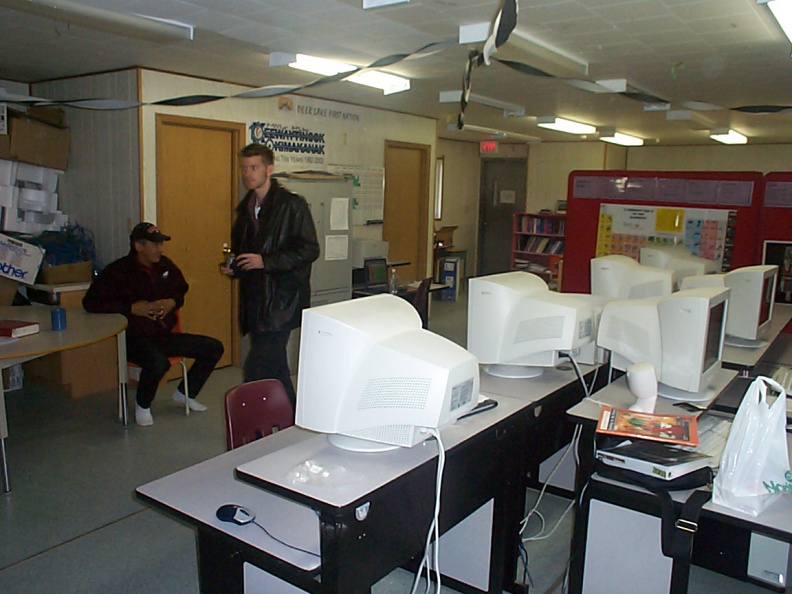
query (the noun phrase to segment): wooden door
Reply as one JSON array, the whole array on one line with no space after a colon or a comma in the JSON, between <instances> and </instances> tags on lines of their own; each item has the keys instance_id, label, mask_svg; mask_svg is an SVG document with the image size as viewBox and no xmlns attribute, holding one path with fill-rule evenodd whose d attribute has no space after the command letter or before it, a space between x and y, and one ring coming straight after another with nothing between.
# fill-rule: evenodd
<instances>
[{"instance_id":1,"label":"wooden door","mask_svg":"<svg viewBox=\"0 0 792 594\"><path fill-rule=\"evenodd\" d=\"M166 245L165 254L179 266L190 286L182 316L183 331L211 336L223 341L226 352L218 365L239 364L239 332L236 320L236 300L233 282L219 272L223 242L230 243L230 230L239 193L237 153L244 137L244 126L239 124L160 115L156 123L157 161L157 221L162 231L173 238Z\"/></svg>"},{"instance_id":2,"label":"wooden door","mask_svg":"<svg viewBox=\"0 0 792 594\"><path fill-rule=\"evenodd\" d=\"M513 213L524 211L526 198L527 162L523 159L486 159L482 163L479 212L478 261L477 275L486 275L509 271L511 263L510 259L512 243Z\"/></svg>"},{"instance_id":3,"label":"wooden door","mask_svg":"<svg viewBox=\"0 0 792 594\"><path fill-rule=\"evenodd\" d=\"M424 145L386 141L385 152L385 190L383 239L389 242L389 261L409 261L411 265L397 268L397 274L402 281L409 281L426 278L427 272L428 213L429 190L429 168L430 146Z\"/></svg>"}]
</instances>

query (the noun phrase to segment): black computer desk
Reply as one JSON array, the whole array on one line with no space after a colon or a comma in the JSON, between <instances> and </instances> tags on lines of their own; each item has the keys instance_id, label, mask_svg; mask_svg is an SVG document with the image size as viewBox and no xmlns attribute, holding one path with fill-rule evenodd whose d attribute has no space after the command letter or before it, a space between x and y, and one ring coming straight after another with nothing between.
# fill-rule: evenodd
<instances>
[{"instance_id":1,"label":"black computer desk","mask_svg":"<svg viewBox=\"0 0 792 594\"><path fill-rule=\"evenodd\" d=\"M360 466L360 475L367 478L358 495L341 503L282 483L290 467L286 459L257 471L255 461L273 453L297 461L322 451L323 436L294 427L138 488L138 497L197 529L201 592L241 592L247 584L259 583L266 592L328 592L350 594L369 591L372 584L422 552L432 503L436 464L434 443L388 454L393 463L378 469ZM516 581L520 521L525 513L525 484L536 482L539 465L557 437L547 438L547 433L559 420L568 406L583 397L574 372L550 369L538 380L482 380L482 393L499 401L497 408L463 420L441 433L448 451L441 512L441 564L447 585L462 592L526 592L526 588ZM216 520L214 511L224 503L237 503L254 510L270 529L300 547L321 554L321 558L287 549L267 537L257 526L237 526ZM365 521L356 520L355 512L368 501ZM583 367L589 381L594 368ZM355 465L344 461L344 467L354 471ZM282 475L271 470L284 466Z\"/></svg>"},{"instance_id":2,"label":"black computer desk","mask_svg":"<svg viewBox=\"0 0 792 594\"><path fill-rule=\"evenodd\" d=\"M570 592L605 591L615 586L613 576L630 591L653 592L669 592L671 561L660 552L660 509L656 496L638 487L603 478L585 469L593 459L593 448L580 451L582 483L580 509L576 517L569 576ZM693 564L737 579L748 580L749 555L757 555L756 548L771 542L772 547L792 546L792 499L782 494L776 502L756 518L709 502L704 506L694 541L692 557ZM599 405L587 400L570 409L569 414L588 429L580 441L581 445L593 445L594 426L599 413ZM613 406L627 407L635 400L623 376L592 397ZM713 386L717 395L737 374L732 370L722 370ZM680 412L671 401L659 398L656 410L661 413ZM689 490L672 494L678 507L688 497ZM787 434L788 445L792 447L792 436Z\"/></svg>"},{"instance_id":3,"label":"black computer desk","mask_svg":"<svg viewBox=\"0 0 792 594\"><path fill-rule=\"evenodd\" d=\"M341 594L367 593L378 580L422 553L433 510L437 446L433 440L412 448L377 454L352 454L328 446L325 436L294 427L138 488L138 497L197 528L200 591L222 593L243 592L246 584L261 584L266 592L315 592ZM500 592L513 586L517 555L517 526L524 509L525 494L520 476L528 403L501 397L496 408L461 421L441 432L447 452L442 494L441 521L441 566L451 587L472 592ZM353 484L337 486L294 486L287 477L292 467L306 460L335 460ZM238 503L253 510L270 531L301 548L318 553L318 557L286 548L269 538L255 525L238 526L217 520L215 510L224 503Z\"/></svg>"}]
</instances>

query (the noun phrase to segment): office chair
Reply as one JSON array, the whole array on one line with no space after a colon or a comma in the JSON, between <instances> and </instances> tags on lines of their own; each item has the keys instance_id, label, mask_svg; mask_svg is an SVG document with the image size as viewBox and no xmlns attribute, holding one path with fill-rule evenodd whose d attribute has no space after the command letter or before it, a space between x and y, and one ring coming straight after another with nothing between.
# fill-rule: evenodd
<instances>
[{"instance_id":1,"label":"office chair","mask_svg":"<svg viewBox=\"0 0 792 594\"><path fill-rule=\"evenodd\" d=\"M271 434L276 430L282 430L294 424L294 410L281 381L274 379L263 379L242 384L228 390L225 395L225 411L227 435L227 449L231 450Z\"/></svg>"},{"instance_id":2,"label":"office chair","mask_svg":"<svg viewBox=\"0 0 792 594\"><path fill-rule=\"evenodd\" d=\"M175 356L168 359L171 367L176 364L181 365L182 371L182 376L184 385L185 403L185 415L189 416L190 412L189 403L189 393L187 369L185 358L180 356ZM141 369L138 365L130 361L127 361L129 379L139 381ZM181 311L177 309L176 314L177 320L171 332L176 333L181 332Z\"/></svg>"},{"instance_id":3,"label":"office chair","mask_svg":"<svg viewBox=\"0 0 792 594\"><path fill-rule=\"evenodd\" d=\"M421 281L416 291L410 296L410 301L421 317L423 329L428 329L429 307L429 289L432 281L432 277L428 277Z\"/></svg>"}]
</instances>

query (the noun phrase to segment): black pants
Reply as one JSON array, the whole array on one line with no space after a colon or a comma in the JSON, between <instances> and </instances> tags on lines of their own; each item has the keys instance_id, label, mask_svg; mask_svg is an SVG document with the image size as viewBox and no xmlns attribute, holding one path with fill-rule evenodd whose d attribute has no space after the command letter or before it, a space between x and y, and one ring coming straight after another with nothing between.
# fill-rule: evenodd
<instances>
[{"instance_id":1,"label":"black pants","mask_svg":"<svg viewBox=\"0 0 792 594\"><path fill-rule=\"evenodd\" d=\"M288 365L286 348L291 331L279 331L277 332L258 332L250 334L251 346L244 365L244 381L248 382L263 379L277 379L281 381L293 406L296 406L296 395L291 379Z\"/></svg>"},{"instance_id":2,"label":"black pants","mask_svg":"<svg viewBox=\"0 0 792 594\"><path fill-rule=\"evenodd\" d=\"M127 341L127 360L141 367L141 372L136 395L137 404L144 408L149 408L155 396L158 385L170 367L169 357L181 356L195 360L188 372L189 396L195 398L214 369L224 350L222 342L207 336L184 333L173 333L161 339L156 340L135 338ZM177 388L184 394L183 380Z\"/></svg>"}]
</instances>

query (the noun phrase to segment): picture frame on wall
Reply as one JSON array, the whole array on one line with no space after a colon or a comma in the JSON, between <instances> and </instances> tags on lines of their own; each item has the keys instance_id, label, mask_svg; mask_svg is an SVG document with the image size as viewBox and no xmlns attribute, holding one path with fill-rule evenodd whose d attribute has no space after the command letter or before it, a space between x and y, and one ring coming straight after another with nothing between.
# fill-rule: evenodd
<instances>
[{"instance_id":1,"label":"picture frame on wall","mask_svg":"<svg viewBox=\"0 0 792 594\"><path fill-rule=\"evenodd\" d=\"M778 266L779 270L776 285L776 290L775 301L778 303L792 303L792 241L772 240L765 240L763 244L763 251L762 262L765 264L774 264Z\"/></svg>"}]
</instances>

